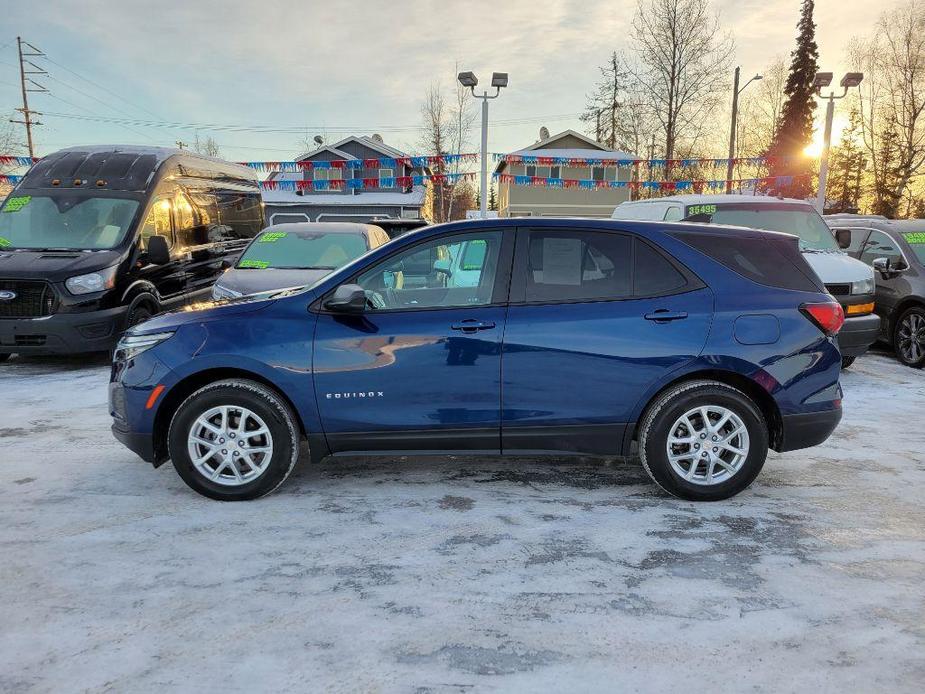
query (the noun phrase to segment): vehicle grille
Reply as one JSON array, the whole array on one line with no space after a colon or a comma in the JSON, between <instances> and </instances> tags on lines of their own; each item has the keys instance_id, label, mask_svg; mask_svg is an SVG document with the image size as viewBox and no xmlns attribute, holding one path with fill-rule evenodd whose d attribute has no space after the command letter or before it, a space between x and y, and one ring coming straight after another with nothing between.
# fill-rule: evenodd
<instances>
[{"instance_id":1,"label":"vehicle grille","mask_svg":"<svg viewBox=\"0 0 925 694\"><path fill-rule=\"evenodd\" d=\"M11 291L16 294L15 298L8 300L0 300L0 318L32 318L48 316L53 314L57 308L57 297L48 282L37 280L10 280L0 279L0 291Z\"/></svg>"},{"instance_id":2,"label":"vehicle grille","mask_svg":"<svg viewBox=\"0 0 925 694\"><path fill-rule=\"evenodd\" d=\"M851 294L851 285L846 283L844 284L826 284L825 287L828 293L834 296L846 296Z\"/></svg>"}]
</instances>

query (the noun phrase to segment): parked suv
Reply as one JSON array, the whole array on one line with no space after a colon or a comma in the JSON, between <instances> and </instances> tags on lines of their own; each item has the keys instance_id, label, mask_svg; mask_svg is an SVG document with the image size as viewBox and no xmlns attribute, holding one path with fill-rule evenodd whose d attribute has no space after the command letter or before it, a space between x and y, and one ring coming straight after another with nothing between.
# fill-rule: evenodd
<instances>
[{"instance_id":1,"label":"parked suv","mask_svg":"<svg viewBox=\"0 0 925 694\"><path fill-rule=\"evenodd\" d=\"M211 288L225 261L234 260L263 225L263 203L254 172L248 168L174 149L112 145L66 149L47 156L34 165L0 207L0 362L14 354L58 354L110 350L125 328L140 322L159 312L210 297Z\"/></svg>"},{"instance_id":2,"label":"parked suv","mask_svg":"<svg viewBox=\"0 0 925 694\"><path fill-rule=\"evenodd\" d=\"M881 318L880 338L894 347L897 358L904 364L917 368L925 367L925 220L889 220L883 217L852 215L829 215L825 219L835 232L840 245L852 256L873 267L876 277L876 309Z\"/></svg>"},{"instance_id":3,"label":"parked suv","mask_svg":"<svg viewBox=\"0 0 925 694\"><path fill-rule=\"evenodd\" d=\"M624 203L616 207L613 213L615 219L681 220L748 227L795 234L798 238L800 249L809 265L824 283L827 291L839 301L846 313L846 320L838 338L845 369L859 356L866 352L876 339L881 321L874 312L874 278L871 269L841 251L822 218L811 204L803 200L744 195L681 195Z\"/></svg>"},{"instance_id":4,"label":"parked suv","mask_svg":"<svg viewBox=\"0 0 925 694\"><path fill-rule=\"evenodd\" d=\"M435 453L628 456L636 445L645 468L660 487L688 500L722 500L748 487L763 466L768 448L783 451L817 445L828 437L841 418L840 357L835 338L844 314L803 259L795 236L701 225L556 219L532 220L506 219L456 223L431 227L404 235L335 271L308 289L157 317L127 332L115 352L109 391L114 436L156 467L169 459L188 486L211 498L233 500L258 498L280 485L296 463L301 439L307 437L311 458L352 453L395 455ZM397 273L414 270L416 281L393 282Z\"/></svg>"}]
</instances>

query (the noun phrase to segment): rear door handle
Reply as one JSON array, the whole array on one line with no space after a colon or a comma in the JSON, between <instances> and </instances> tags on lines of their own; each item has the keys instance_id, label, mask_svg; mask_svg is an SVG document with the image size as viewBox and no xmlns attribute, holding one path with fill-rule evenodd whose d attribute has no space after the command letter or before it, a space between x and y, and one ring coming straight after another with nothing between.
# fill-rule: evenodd
<instances>
[{"instance_id":1,"label":"rear door handle","mask_svg":"<svg viewBox=\"0 0 925 694\"><path fill-rule=\"evenodd\" d=\"M644 319L657 322L667 322L685 319L688 317L688 313L681 311L671 311L667 309L658 309L653 312L645 314Z\"/></svg>"},{"instance_id":2,"label":"rear door handle","mask_svg":"<svg viewBox=\"0 0 925 694\"><path fill-rule=\"evenodd\" d=\"M482 330L491 329L495 327L495 323L490 321L479 321L475 319L467 319L460 322L454 323L450 326L454 330L459 330L465 333L473 333Z\"/></svg>"}]
</instances>

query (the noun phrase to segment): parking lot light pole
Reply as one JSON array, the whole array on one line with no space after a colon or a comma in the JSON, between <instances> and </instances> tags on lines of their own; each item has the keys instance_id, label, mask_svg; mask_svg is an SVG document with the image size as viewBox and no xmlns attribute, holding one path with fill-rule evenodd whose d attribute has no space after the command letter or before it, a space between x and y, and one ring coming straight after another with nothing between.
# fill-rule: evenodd
<instances>
[{"instance_id":1,"label":"parking lot light pole","mask_svg":"<svg viewBox=\"0 0 925 694\"><path fill-rule=\"evenodd\" d=\"M733 161L735 157L738 99L739 95L751 82L763 79L763 75L757 74L754 76L740 88L739 86L740 72L740 67L736 66L734 73L734 79L730 135L726 182L726 194L730 194L732 190L733 168Z\"/></svg>"},{"instance_id":2,"label":"parking lot light pole","mask_svg":"<svg viewBox=\"0 0 925 694\"><path fill-rule=\"evenodd\" d=\"M833 77L832 72L817 72L813 84L814 89L818 96L827 99L823 147L821 154L816 206L819 214L823 214L826 200L826 189L828 170L828 159L830 147L834 112L834 103L836 99L844 98L850 88L859 86L863 79L863 73L857 72L850 72L845 74L840 83L843 90L839 96L833 91L826 97L822 97L822 89L830 85Z\"/></svg>"},{"instance_id":3,"label":"parking lot light pole","mask_svg":"<svg viewBox=\"0 0 925 694\"><path fill-rule=\"evenodd\" d=\"M501 89L508 86L508 73L493 72L491 86L495 88L495 92L492 96L484 89L481 95L476 94L475 88L478 84L478 78L470 71L458 73L458 81L464 87L469 88L475 98L482 99L481 118L481 168L480 191L480 215L483 219L487 217L488 177L488 100L499 97Z\"/></svg>"}]
</instances>

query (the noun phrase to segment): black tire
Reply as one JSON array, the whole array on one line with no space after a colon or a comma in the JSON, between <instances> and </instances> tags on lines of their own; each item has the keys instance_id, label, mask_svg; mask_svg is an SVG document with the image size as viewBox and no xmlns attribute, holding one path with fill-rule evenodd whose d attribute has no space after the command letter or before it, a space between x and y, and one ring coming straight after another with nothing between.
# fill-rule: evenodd
<instances>
[{"instance_id":1,"label":"black tire","mask_svg":"<svg viewBox=\"0 0 925 694\"><path fill-rule=\"evenodd\" d=\"M11 358L12 354L6 353L0 353L0 363L6 362L7 361Z\"/></svg>"},{"instance_id":2,"label":"black tire","mask_svg":"<svg viewBox=\"0 0 925 694\"><path fill-rule=\"evenodd\" d=\"M897 320L893 332L893 344L897 358L901 363L914 368L922 368L925 364L925 308L918 306L913 306L902 313Z\"/></svg>"},{"instance_id":3,"label":"black tire","mask_svg":"<svg viewBox=\"0 0 925 694\"><path fill-rule=\"evenodd\" d=\"M141 304L131 309L126 320L126 330L132 327L150 319L154 314L148 306L144 304Z\"/></svg>"},{"instance_id":4,"label":"black tire","mask_svg":"<svg viewBox=\"0 0 925 694\"><path fill-rule=\"evenodd\" d=\"M713 381L699 380L681 383L668 389L652 402L643 417L638 432L639 452L643 466L652 479L663 489L674 496L693 501L718 501L734 496L749 486L761 470L766 459L768 447L768 428L761 411L750 398L740 391L726 384ZM736 415L745 427L748 437L749 448L744 460L728 478L715 484L699 484L687 480L671 466L667 450L670 428L686 413L693 409L705 406L723 407ZM706 464L698 462L697 466Z\"/></svg>"},{"instance_id":5,"label":"black tire","mask_svg":"<svg viewBox=\"0 0 925 694\"><path fill-rule=\"evenodd\" d=\"M176 471L188 486L199 493L213 499L227 501L238 501L255 499L269 494L282 484L291 472L299 456L300 435L296 417L286 402L275 392L262 384L245 380L223 380L205 386L188 397L179 407L173 417L168 430L168 451ZM273 448L269 463L255 479L233 486L229 486L209 479L193 465L188 448L188 438L196 419L211 408L220 406L245 407L262 419L270 433Z\"/></svg>"},{"instance_id":6,"label":"black tire","mask_svg":"<svg viewBox=\"0 0 925 694\"><path fill-rule=\"evenodd\" d=\"M841 360L842 368L843 370L848 368L855 362L856 358L855 356L842 356Z\"/></svg>"}]
</instances>

